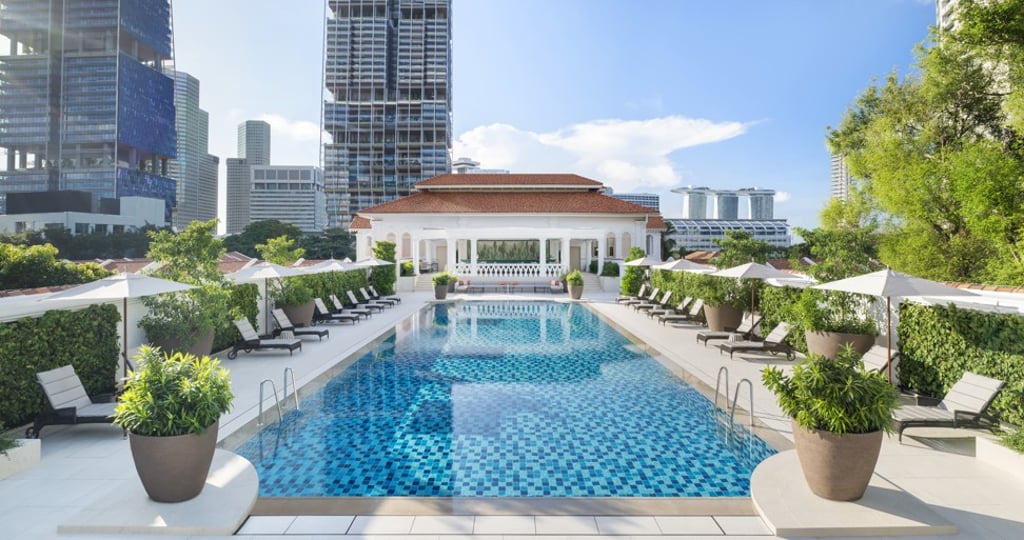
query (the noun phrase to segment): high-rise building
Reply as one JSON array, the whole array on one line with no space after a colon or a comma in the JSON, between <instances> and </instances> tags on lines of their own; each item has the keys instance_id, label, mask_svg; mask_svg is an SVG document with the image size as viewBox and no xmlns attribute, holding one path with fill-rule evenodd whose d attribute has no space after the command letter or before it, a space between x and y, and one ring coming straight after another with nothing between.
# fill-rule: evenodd
<instances>
[{"instance_id":1,"label":"high-rise building","mask_svg":"<svg viewBox=\"0 0 1024 540\"><path fill-rule=\"evenodd\" d=\"M748 188L738 190L738 194L746 196L749 206L748 220L773 220L775 190L768 189Z\"/></svg>"},{"instance_id":2,"label":"high-rise building","mask_svg":"<svg viewBox=\"0 0 1024 540\"><path fill-rule=\"evenodd\" d=\"M451 0L328 0L329 17L326 22L325 69L326 96L323 113L323 128L332 139L324 145L323 161L329 227L346 227L358 210L408 195L416 182L451 171Z\"/></svg>"},{"instance_id":3,"label":"high-rise building","mask_svg":"<svg viewBox=\"0 0 1024 540\"><path fill-rule=\"evenodd\" d=\"M282 166L256 165L251 167L250 219L252 222L272 219L293 224L306 233L316 233L324 230L326 222L324 187L321 171L318 167L306 166Z\"/></svg>"},{"instance_id":4,"label":"high-rise building","mask_svg":"<svg viewBox=\"0 0 1024 540\"><path fill-rule=\"evenodd\" d=\"M165 207L165 222L169 222L175 202L176 184L167 174L167 162L176 155L173 79L167 76L172 57L170 0L0 0L0 34L7 38L10 49L0 57L0 116L3 120L0 143L0 211L6 211L7 193L76 191L91 194L99 209L99 200L135 196L163 199Z\"/></svg>"},{"instance_id":5,"label":"high-rise building","mask_svg":"<svg viewBox=\"0 0 1024 540\"><path fill-rule=\"evenodd\" d=\"M660 198L657 194L647 193L631 193L625 194L607 193L609 196L628 202L649 208L660 212Z\"/></svg>"},{"instance_id":6,"label":"high-rise building","mask_svg":"<svg viewBox=\"0 0 1024 540\"><path fill-rule=\"evenodd\" d=\"M671 190L675 193L680 193L683 197L683 205L682 214L684 219L707 219L708 194L712 192L707 187L697 187L689 186L682 188L678 188Z\"/></svg>"},{"instance_id":7,"label":"high-rise building","mask_svg":"<svg viewBox=\"0 0 1024 540\"><path fill-rule=\"evenodd\" d=\"M935 0L936 10L936 26L940 32L953 31L958 25L958 20L956 11L958 0Z\"/></svg>"},{"instance_id":8,"label":"high-rise building","mask_svg":"<svg viewBox=\"0 0 1024 540\"><path fill-rule=\"evenodd\" d=\"M831 160L831 197L845 200L849 197L851 182L851 176L844 158L842 155L832 155Z\"/></svg>"},{"instance_id":9,"label":"high-rise building","mask_svg":"<svg viewBox=\"0 0 1024 540\"><path fill-rule=\"evenodd\" d=\"M193 221L207 221L217 217L217 191L219 158L209 154L209 114L199 107L200 83L195 77L177 70L171 74L174 80L177 142L177 157L169 162L168 175L177 182L177 204L173 220L174 227L181 231Z\"/></svg>"},{"instance_id":10,"label":"high-rise building","mask_svg":"<svg viewBox=\"0 0 1024 540\"><path fill-rule=\"evenodd\" d=\"M252 120L239 124L237 131L237 147L238 157L226 159L226 219L225 230L227 234L239 234L251 221L251 170L252 166L270 165L271 157L271 130L268 122Z\"/></svg>"},{"instance_id":11,"label":"high-rise building","mask_svg":"<svg viewBox=\"0 0 1024 540\"><path fill-rule=\"evenodd\" d=\"M712 215L712 219L727 220L737 220L739 215L739 198L735 192L731 191L716 191L714 194Z\"/></svg>"}]
</instances>

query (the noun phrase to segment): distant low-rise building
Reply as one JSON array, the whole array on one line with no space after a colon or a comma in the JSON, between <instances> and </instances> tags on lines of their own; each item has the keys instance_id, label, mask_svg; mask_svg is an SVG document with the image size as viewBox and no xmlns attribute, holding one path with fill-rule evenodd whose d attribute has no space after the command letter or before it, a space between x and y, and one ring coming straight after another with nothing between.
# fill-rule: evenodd
<instances>
[{"instance_id":1,"label":"distant low-rise building","mask_svg":"<svg viewBox=\"0 0 1024 540\"><path fill-rule=\"evenodd\" d=\"M745 231L751 233L754 239L764 241L776 247L789 247L792 242L789 226L786 220L706 220L684 219L667 219L674 230L667 235L668 239L674 241L676 248L688 251L702 250L717 251L721 249L717 242L726 236L726 231L735 230Z\"/></svg>"},{"instance_id":2,"label":"distant low-rise building","mask_svg":"<svg viewBox=\"0 0 1024 540\"><path fill-rule=\"evenodd\" d=\"M325 227L327 222L323 175L318 167L306 166L277 166L264 165L250 167L251 175L250 179L251 187L249 194L249 215L251 222L267 220L276 220L293 224L306 233L321 232Z\"/></svg>"},{"instance_id":3,"label":"distant low-rise building","mask_svg":"<svg viewBox=\"0 0 1024 540\"><path fill-rule=\"evenodd\" d=\"M18 234L31 231L43 231L49 228L67 229L73 235L95 232L106 233L118 233L142 228L148 225L162 227L165 223L165 202L161 199L145 197L127 196L116 199L104 199L99 209L91 205L91 194L80 192L10 194L8 200L8 214L0 214L0 233L9 234ZM65 200L49 209L39 205L25 212L19 211L20 197L31 197L39 195L48 195L50 199L70 198L79 200L82 204L74 204L75 200Z\"/></svg>"}]
</instances>

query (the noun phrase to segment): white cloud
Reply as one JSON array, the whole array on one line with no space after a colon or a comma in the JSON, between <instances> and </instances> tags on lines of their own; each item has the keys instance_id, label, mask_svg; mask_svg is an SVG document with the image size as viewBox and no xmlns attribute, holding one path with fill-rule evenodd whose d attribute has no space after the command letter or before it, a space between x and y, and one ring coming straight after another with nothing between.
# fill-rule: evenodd
<instances>
[{"instance_id":1,"label":"white cloud","mask_svg":"<svg viewBox=\"0 0 1024 540\"><path fill-rule=\"evenodd\" d=\"M480 126L462 134L453 144L455 157L470 157L486 168L502 168L517 172L566 172L577 173L603 182L624 193L636 190L653 190L677 186L682 176L669 157L671 153L681 149L728 140L745 133L752 124L739 122L719 122L675 116L667 116L643 120L626 120L610 119L589 121L546 133L526 131L504 123Z\"/></svg>"},{"instance_id":2,"label":"white cloud","mask_svg":"<svg viewBox=\"0 0 1024 540\"><path fill-rule=\"evenodd\" d=\"M279 115L271 114L262 114L257 118L270 124L272 136L282 135L297 141L320 141L320 127L318 123L307 121L293 121Z\"/></svg>"},{"instance_id":3,"label":"white cloud","mask_svg":"<svg viewBox=\"0 0 1024 540\"><path fill-rule=\"evenodd\" d=\"M776 191L774 198L775 203L785 203L791 199L791 195L789 192L781 191Z\"/></svg>"}]
</instances>

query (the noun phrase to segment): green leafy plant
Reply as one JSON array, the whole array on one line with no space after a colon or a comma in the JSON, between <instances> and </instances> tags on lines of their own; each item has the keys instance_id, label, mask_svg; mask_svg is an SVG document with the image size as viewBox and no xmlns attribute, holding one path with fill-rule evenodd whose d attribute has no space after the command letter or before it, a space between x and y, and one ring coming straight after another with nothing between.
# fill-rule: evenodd
<instances>
[{"instance_id":1,"label":"green leafy plant","mask_svg":"<svg viewBox=\"0 0 1024 540\"><path fill-rule=\"evenodd\" d=\"M221 415L230 410L233 395L231 391L229 374L216 360L207 356L199 357L188 354L176 353L167 357L157 348L143 347L139 355L139 365L137 370L130 373L114 415L114 423L136 434L148 436L172 436L202 433L219 419Z\"/></svg>"},{"instance_id":2,"label":"green leafy plant","mask_svg":"<svg viewBox=\"0 0 1024 540\"><path fill-rule=\"evenodd\" d=\"M1005 432L1000 435L1002 442L1008 447L1019 453L1024 453L1024 429L1017 429L1010 432Z\"/></svg>"},{"instance_id":3,"label":"green leafy plant","mask_svg":"<svg viewBox=\"0 0 1024 540\"><path fill-rule=\"evenodd\" d=\"M432 277L432 281L435 286L446 286L456 281L457 281L458 277L454 275L447 272L443 272L436 274Z\"/></svg>"},{"instance_id":4,"label":"green leafy plant","mask_svg":"<svg viewBox=\"0 0 1024 540\"><path fill-rule=\"evenodd\" d=\"M582 274L579 270L575 270L565 275L565 281L568 285L573 286L582 286L584 283L584 279Z\"/></svg>"},{"instance_id":5,"label":"green leafy plant","mask_svg":"<svg viewBox=\"0 0 1024 540\"><path fill-rule=\"evenodd\" d=\"M588 265L588 273L596 274L598 269L598 263L596 259L595 260L591 260Z\"/></svg>"},{"instance_id":6,"label":"green leafy plant","mask_svg":"<svg viewBox=\"0 0 1024 540\"><path fill-rule=\"evenodd\" d=\"M643 268L635 266L625 266L622 276L621 283L621 293L624 295L636 295L639 291L644 279L644 272ZM645 253L643 249L635 246L631 247L625 259L626 262L644 257Z\"/></svg>"},{"instance_id":7,"label":"green leafy plant","mask_svg":"<svg viewBox=\"0 0 1024 540\"><path fill-rule=\"evenodd\" d=\"M409 277L414 275L415 273L414 265L412 261L403 261L400 266L400 275L403 277Z\"/></svg>"},{"instance_id":8,"label":"green leafy plant","mask_svg":"<svg viewBox=\"0 0 1024 540\"><path fill-rule=\"evenodd\" d=\"M875 319L866 313L866 301L863 296L835 291L826 291L807 288L803 290L793 307L792 312L799 327L814 332L833 332L875 335L879 333Z\"/></svg>"},{"instance_id":9,"label":"green leafy plant","mask_svg":"<svg viewBox=\"0 0 1024 540\"><path fill-rule=\"evenodd\" d=\"M897 392L880 373L866 370L857 353L847 346L833 361L818 355L812 355L794 367L792 376L785 375L781 369L773 366L766 367L762 372L762 383L775 394L784 413L794 419L798 425L809 430L823 430L839 435L850 433L866 433L881 430L892 432L891 415L897 404Z\"/></svg>"},{"instance_id":10,"label":"green leafy plant","mask_svg":"<svg viewBox=\"0 0 1024 540\"><path fill-rule=\"evenodd\" d=\"M278 279L267 293L276 306L300 306L313 300L313 291L307 284L303 275ZM285 235L268 239L264 244L255 245L261 257L269 262L280 265L288 266L293 264L305 255L305 249L294 247L294 240Z\"/></svg>"},{"instance_id":11,"label":"green leafy plant","mask_svg":"<svg viewBox=\"0 0 1024 540\"><path fill-rule=\"evenodd\" d=\"M600 275L604 277L619 277L619 266L616 262L610 261L605 261L602 268Z\"/></svg>"},{"instance_id":12,"label":"green leafy plant","mask_svg":"<svg viewBox=\"0 0 1024 540\"><path fill-rule=\"evenodd\" d=\"M8 451L19 445L18 444L17 441L6 433L3 423L0 423L0 455L6 456Z\"/></svg>"},{"instance_id":13,"label":"green leafy plant","mask_svg":"<svg viewBox=\"0 0 1024 540\"><path fill-rule=\"evenodd\" d=\"M394 294L395 290L395 284L397 280L395 265L374 266L369 277L369 281L379 293L385 295ZM396 246L395 242L377 241L373 248L373 253L375 258L386 261L396 262Z\"/></svg>"},{"instance_id":14,"label":"green leafy plant","mask_svg":"<svg viewBox=\"0 0 1024 540\"><path fill-rule=\"evenodd\" d=\"M236 313L250 321L256 327L259 314L259 305L260 299L258 285L251 283L239 283L228 288L229 298L229 309L232 313ZM229 326L217 328L213 347L214 351L222 350L238 342L241 336L234 324Z\"/></svg>"}]
</instances>

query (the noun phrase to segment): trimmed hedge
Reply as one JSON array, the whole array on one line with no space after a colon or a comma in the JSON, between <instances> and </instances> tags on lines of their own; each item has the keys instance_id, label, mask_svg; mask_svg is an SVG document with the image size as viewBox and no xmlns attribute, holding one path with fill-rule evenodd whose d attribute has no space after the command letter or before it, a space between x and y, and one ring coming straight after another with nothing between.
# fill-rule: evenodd
<instances>
[{"instance_id":1,"label":"trimmed hedge","mask_svg":"<svg viewBox=\"0 0 1024 540\"><path fill-rule=\"evenodd\" d=\"M258 327L259 307L259 289L257 285L252 283L245 283L228 287L229 295L228 305L231 312L243 315L254 327ZM232 324L216 330L212 351L219 351L229 348L239 341L241 336L236 327Z\"/></svg>"},{"instance_id":2,"label":"trimmed hedge","mask_svg":"<svg viewBox=\"0 0 1024 540\"><path fill-rule=\"evenodd\" d=\"M989 410L1001 419L1017 425L1024 425L1024 318L1017 314L1002 314L962 310L955 307L930 306L905 303L900 306L898 329L901 356L899 370L901 385L935 396L943 396L963 374L968 371L1005 381L1006 385Z\"/></svg>"},{"instance_id":3,"label":"trimmed hedge","mask_svg":"<svg viewBox=\"0 0 1024 540\"><path fill-rule=\"evenodd\" d=\"M335 293L344 303L348 301L345 292L351 289L357 297L361 297L357 289L368 286L365 269L357 269L344 272L327 272L301 277L308 286L312 289L314 298L322 298L328 306L332 306L329 296ZM393 272L393 267L388 266L379 268L390 268ZM378 289L378 293L387 294L382 291Z\"/></svg>"},{"instance_id":4,"label":"trimmed hedge","mask_svg":"<svg viewBox=\"0 0 1024 540\"><path fill-rule=\"evenodd\" d=\"M36 373L71 364L90 395L111 392L114 388L120 351L117 330L121 320L117 308L109 304L92 306L78 311L49 311L38 318L26 318L0 325L0 424L15 426L29 422L46 407L46 398L36 380Z\"/></svg>"}]
</instances>

